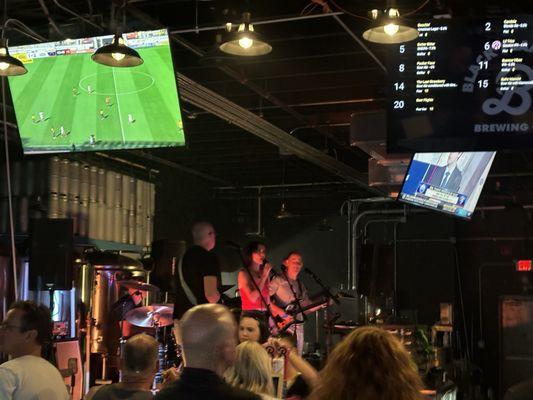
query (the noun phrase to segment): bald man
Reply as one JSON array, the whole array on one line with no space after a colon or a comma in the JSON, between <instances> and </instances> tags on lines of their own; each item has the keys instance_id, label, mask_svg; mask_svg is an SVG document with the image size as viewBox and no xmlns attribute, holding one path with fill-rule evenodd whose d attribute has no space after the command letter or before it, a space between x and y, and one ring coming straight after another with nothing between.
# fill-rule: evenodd
<instances>
[{"instance_id":1,"label":"bald man","mask_svg":"<svg viewBox=\"0 0 533 400\"><path fill-rule=\"evenodd\" d=\"M118 383L93 387L87 395L86 400L114 400L118 399L149 400L154 397L150 391L157 368L158 354L158 343L154 338L146 334L142 333L133 336L127 340L123 352L121 356L120 365L122 373L122 381Z\"/></svg>"},{"instance_id":2,"label":"bald man","mask_svg":"<svg viewBox=\"0 0 533 400\"><path fill-rule=\"evenodd\" d=\"M176 301L174 307L174 319L179 320L184 313L190 308L198 304L211 303L217 303L220 299L220 294L218 290L218 286L221 282L220 275L220 269L218 259L212 251L216 243L216 232L212 225L208 222L198 222L193 225L191 231L193 239L194 245L189 248L178 263L176 274Z\"/></svg>"},{"instance_id":3,"label":"bald man","mask_svg":"<svg viewBox=\"0 0 533 400\"><path fill-rule=\"evenodd\" d=\"M186 359L186 365L179 379L163 389L154 399L159 400L181 399L190 400L197 399L252 400L257 400L261 398L243 389L233 388L222 379L224 372L235 362L237 339L237 327L233 316L225 306L217 304L203 304L192 308L185 313L180 321L183 351Z\"/></svg>"}]
</instances>

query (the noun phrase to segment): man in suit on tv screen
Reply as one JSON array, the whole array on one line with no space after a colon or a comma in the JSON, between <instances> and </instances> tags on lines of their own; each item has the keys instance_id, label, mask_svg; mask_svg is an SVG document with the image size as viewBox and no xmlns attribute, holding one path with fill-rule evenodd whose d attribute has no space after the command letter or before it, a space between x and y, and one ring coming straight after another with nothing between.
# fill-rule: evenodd
<instances>
[{"instance_id":1,"label":"man in suit on tv screen","mask_svg":"<svg viewBox=\"0 0 533 400\"><path fill-rule=\"evenodd\" d=\"M462 173L456 164L463 153L459 152L450 152L445 166L435 166L431 168L427 176L426 182L433 186L453 192L458 193L461 183L462 177Z\"/></svg>"}]
</instances>

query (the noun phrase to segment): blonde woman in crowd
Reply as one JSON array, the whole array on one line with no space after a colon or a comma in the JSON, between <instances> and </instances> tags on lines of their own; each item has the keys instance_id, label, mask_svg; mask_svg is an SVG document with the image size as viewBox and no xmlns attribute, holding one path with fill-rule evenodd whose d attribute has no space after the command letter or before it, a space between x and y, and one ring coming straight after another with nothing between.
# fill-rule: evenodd
<instances>
[{"instance_id":1,"label":"blonde woman in crowd","mask_svg":"<svg viewBox=\"0 0 533 400\"><path fill-rule=\"evenodd\" d=\"M237 350L235 364L225 373L225 378L228 383L235 387L247 390L261 396L262 400L270 400L274 399L274 388L272 378L272 370L271 359L267 352L261 345L256 342L250 341L245 341L237 346Z\"/></svg>"}]
</instances>

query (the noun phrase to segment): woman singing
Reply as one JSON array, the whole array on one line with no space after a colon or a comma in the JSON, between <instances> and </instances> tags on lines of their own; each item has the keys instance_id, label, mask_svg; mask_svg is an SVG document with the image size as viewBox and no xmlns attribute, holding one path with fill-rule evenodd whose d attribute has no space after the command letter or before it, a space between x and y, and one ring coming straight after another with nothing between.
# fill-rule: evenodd
<instances>
[{"instance_id":1,"label":"woman singing","mask_svg":"<svg viewBox=\"0 0 533 400\"><path fill-rule=\"evenodd\" d=\"M260 242L250 242L243 250L243 254L244 268L238 273L238 283L242 304L242 310L245 311L253 310L262 312L267 318L269 309L273 316L283 315L284 311L270 303L270 281L269 277L272 266L266 260L266 245Z\"/></svg>"}]
</instances>

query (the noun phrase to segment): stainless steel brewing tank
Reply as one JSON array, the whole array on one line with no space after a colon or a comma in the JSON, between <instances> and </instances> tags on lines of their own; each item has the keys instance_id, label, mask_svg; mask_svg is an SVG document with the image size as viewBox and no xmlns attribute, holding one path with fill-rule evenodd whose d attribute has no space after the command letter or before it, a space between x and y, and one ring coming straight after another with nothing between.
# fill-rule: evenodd
<instances>
[{"instance_id":1,"label":"stainless steel brewing tank","mask_svg":"<svg viewBox=\"0 0 533 400\"><path fill-rule=\"evenodd\" d=\"M143 267L142 263L134 259L110 252L95 252L87 255L87 264L91 267L82 269L82 274L94 274L92 279L88 276L82 277L82 281L92 281L92 289L90 293L90 304L92 316L91 333L91 342L90 349L91 353L99 353L103 354L115 351L110 344L120 333L116 332L118 327L113 322L110 315L111 307L120 297L123 292L119 286L118 281L134 277L139 278L143 281L147 281L148 273Z\"/></svg>"}]
</instances>

